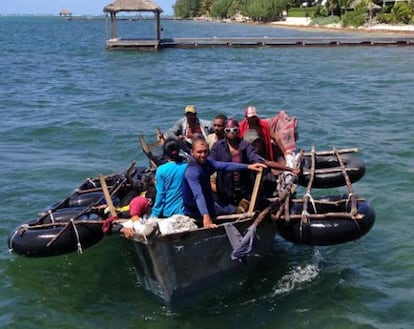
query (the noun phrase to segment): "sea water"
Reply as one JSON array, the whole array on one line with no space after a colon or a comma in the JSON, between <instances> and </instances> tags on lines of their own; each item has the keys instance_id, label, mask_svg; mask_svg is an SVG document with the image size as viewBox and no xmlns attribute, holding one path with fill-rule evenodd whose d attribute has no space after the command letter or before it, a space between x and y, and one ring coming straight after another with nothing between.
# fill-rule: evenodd
<instances>
[{"instance_id":1,"label":"sea water","mask_svg":"<svg viewBox=\"0 0 414 329\"><path fill-rule=\"evenodd\" d=\"M0 198L1 202L0 233L0 328L227 328L412 328L414 324L414 237L413 214L414 156L413 108L414 100L414 47L257 48L253 49L170 49L152 53L112 51L105 50L106 27L103 19L83 19L63 20L56 17L4 17L0 18ZM294 245L277 236L270 260L248 277L230 282L209 293L197 304L175 313L160 305L138 285L120 240L113 235L83 252L49 258L33 259L17 256L8 252L7 236L17 225L36 216L39 211L66 196L86 178L122 171L134 160L143 165L148 165L138 145L138 136L142 134L149 140L155 138L155 127L165 130L182 117L185 104L196 104L200 118L211 119L219 112L241 120L245 105L255 105L261 117L271 117L282 108L299 120L299 147L309 151L314 144L317 150L357 147L367 167L365 177L353 185L357 194L371 202L376 212L376 222L372 230L360 240L332 247L311 247ZM318 31L307 32L272 27L184 21L162 21L163 37L232 36L263 36L300 37L345 35L340 33L328 34ZM153 21L129 21L121 28L138 34L153 30ZM323 192L334 195L343 190L335 189Z\"/></svg>"}]
</instances>

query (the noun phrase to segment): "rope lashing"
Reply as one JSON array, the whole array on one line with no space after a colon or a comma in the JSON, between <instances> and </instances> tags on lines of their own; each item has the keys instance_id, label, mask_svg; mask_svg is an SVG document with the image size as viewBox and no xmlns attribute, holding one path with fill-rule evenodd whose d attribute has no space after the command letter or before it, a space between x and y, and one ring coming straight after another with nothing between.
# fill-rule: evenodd
<instances>
[{"instance_id":1,"label":"rope lashing","mask_svg":"<svg viewBox=\"0 0 414 329\"><path fill-rule=\"evenodd\" d=\"M72 224L75 234L77 241L77 250L79 254L82 254L83 252L78 231L75 223L74 222L73 218L71 218L70 221L71 225Z\"/></svg>"},{"instance_id":2,"label":"rope lashing","mask_svg":"<svg viewBox=\"0 0 414 329\"><path fill-rule=\"evenodd\" d=\"M49 208L48 212L52 223L54 224L55 222L52 210L50 209Z\"/></svg>"}]
</instances>

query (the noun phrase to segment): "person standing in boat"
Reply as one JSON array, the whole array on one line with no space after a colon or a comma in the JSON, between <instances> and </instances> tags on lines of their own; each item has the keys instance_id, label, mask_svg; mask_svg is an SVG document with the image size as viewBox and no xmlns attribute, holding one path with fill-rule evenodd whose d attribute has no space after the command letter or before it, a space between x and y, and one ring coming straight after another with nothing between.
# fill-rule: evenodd
<instances>
[{"instance_id":1,"label":"person standing in boat","mask_svg":"<svg viewBox=\"0 0 414 329\"><path fill-rule=\"evenodd\" d=\"M220 140L224 139L225 135L224 130L227 119L227 116L223 114L219 114L214 118L213 123L213 133L209 134L206 139L210 149L211 150L214 144L215 143Z\"/></svg>"},{"instance_id":2,"label":"person standing in boat","mask_svg":"<svg viewBox=\"0 0 414 329\"><path fill-rule=\"evenodd\" d=\"M173 127L169 129L167 133L169 137L174 137L176 138L188 147L191 147L192 139L196 136L203 136L205 139L211 131L212 132L211 126L211 122L206 120L199 119L197 116L197 108L193 105L187 105L185 108L185 117L176 121Z\"/></svg>"},{"instance_id":3,"label":"person standing in boat","mask_svg":"<svg viewBox=\"0 0 414 329\"><path fill-rule=\"evenodd\" d=\"M233 171L250 170L258 171L267 166L261 163L247 164L228 162L222 162L216 161L209 156L209 149L208 144L205 139L198 137L193 140L191 152L191 157L188 166L185 171L183 186L183 197L185 212L184 214L197 220L197 225L207 228L213 228L218 226L212 221L216 216L224 214L237 213L237 207L233 205L220 204L215 202L213 198L210 182L210 176L214 171L219 170Z\"/></svg>"},{"instance_id":4,"label":"person standing in boat","mask_svg":"<svg viewBox=\"0 0 414 329\"><path fill-rule=\"evenodd\" d=\"M264 159L259 156L253 146L248 142L239 138L239 125L236 119L228 119L225 126L225 138L215 143L211 151L211 156L215 161L220 161L249 164L254 163L264 163ZM245 171L233 171L233 172L218 170L217 173L217 196L220 201L237 205L243 198L248 199L251 193L253 185L253 181L249 172Z\"/></svg>"},{"instance_id":5,"label":"person standing in boat","mask_svg":"<svg viewBox=\"0 0 414 329\"><path fill-rule=\"evenodd\" d=\"M175 214L184 214L184 206L182 196L182 188L185 169L187 168L187 164L180 155L180 146L177 140L173 138L168 138L163 145L163 154L167 161L166 163L158 167L156 171L155 178L156 195L155 200L150 217L156 217L161 218L170 217Z\"/></svg>"},{"instance_id":6,"label":"person standing in boat","mask_svg":"<svg viewBox=\"0 0 414 329\"><path fill-rule=\"evenodd\" d=\"M265 146L264 150L265 158L272 161L274 160L274 156L273 152L272 141L270 126L267 120L263 119L260 119L257 113L256 107L252 106L248 106L245 110L245 117L240 123L240 137L243 138L245 134L252 130L256 132L260 138L261 137L264 142L264 146Z\"/></svg>"},{"instance_id":7,"label":"person standing in boat","mask_svg":"<svg viewBox=\"0 0 414 329\"><path fill-rule=\"evenodd\" d=\"M213 124L213 128L214 132L208 135L206 139L206 140L209 145L210 150L211 150L213 146L217 141L221 140L225 137L224 130L225 124L227 120L227 116L223 114L218 114L214 119ZM215 171L210 177L210 181L211 187L213 192L217 192L216 180L217 178L217 174Z\"/></svg>"}]
</instances>

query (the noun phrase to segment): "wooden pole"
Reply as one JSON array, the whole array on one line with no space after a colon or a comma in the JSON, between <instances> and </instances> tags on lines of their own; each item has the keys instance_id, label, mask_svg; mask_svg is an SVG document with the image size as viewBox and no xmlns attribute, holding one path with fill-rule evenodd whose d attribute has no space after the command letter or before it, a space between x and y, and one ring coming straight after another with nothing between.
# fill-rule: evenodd
<instances>
[{"instance_id":1,"label":"wooden pole","mask_svg":"<svg viewBox=\"0 0 414 329\"><path fill-rule=\"evenodd\" d=\"M105 178L103 174L100 174L99 177L102 188L105 198L107 204L109 208L111 215L111 216L116 217L117 215L117 213L114 206L106 183Z\"/></svg>"},{"instance_id":2,"label":"wooden pole","mask_svg":"<svg viewBox=\"0 0 414 329\"><path fill-rule=\"evenodd\" d=\"M262 167L261 169L257 172L255 181L253 189L252 195L249 206L248 213L253 213L255 208L258 195L258 194L260 187L263 171Z\"/></svg>"}]
</instances>

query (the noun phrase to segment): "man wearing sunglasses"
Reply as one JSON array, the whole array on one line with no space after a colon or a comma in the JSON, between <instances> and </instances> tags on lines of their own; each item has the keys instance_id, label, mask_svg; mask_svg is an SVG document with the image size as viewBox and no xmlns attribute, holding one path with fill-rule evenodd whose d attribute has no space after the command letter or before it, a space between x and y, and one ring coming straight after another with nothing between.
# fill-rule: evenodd
<instances>
[{"instance_id":1,"label":"man wearing sunglasses","mask_svg":"<svg viewBox=\"0 0 414 329\"><path fill-rule=\"evenodd\" d=\"M207 228L214 228L218 226L212 221L216 216L224 214L236 213L238 207L228 204L220 204L215 202L213 198L210 182L210 176L213 172L218 170L233 171L252 170L257 171L267 166L261 163L247 164L228 162L222 162L216 161L209 156L209 148L205 139L198 137L193 140L190 160L185 172L183 187L183 198L185 211L185 215L196 219L197 225Z\"/></svg>"},{"instance_id":2,"label":"man wearing sunglasses","mask_svg":"<svg viewBox=\"0 0 414 329\"><path fill-rule=\"evenodd\" d=\"M239 125L237 121L231 118L227 120L224 131L225 133L225 138L214 144L211 153L211 157L217 161L221 161L247 164L256 163L264 163L264 159L259 156L253 146L248 142L239 138ZM236 171L230 172L221 170L217 170L217 196L220 201L233 204L238 204L243 199L249 199L253 185L253 181L249 172L245 171Z\"/></svg>"}]
</instances>

